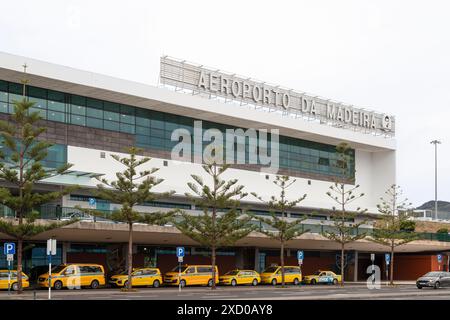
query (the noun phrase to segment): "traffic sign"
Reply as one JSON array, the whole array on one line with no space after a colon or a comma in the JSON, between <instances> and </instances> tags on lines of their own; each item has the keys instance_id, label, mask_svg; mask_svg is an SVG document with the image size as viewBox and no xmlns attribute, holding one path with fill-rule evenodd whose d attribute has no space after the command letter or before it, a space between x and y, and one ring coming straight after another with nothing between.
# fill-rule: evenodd
<instances>
[{"instance_id":1,"label":"traffic sign","mask_svg":"<svg viewBox=\"0 0 450 320\"><path fill-rule=\"evenodd\" d=\"M438 253L437 258L439 264L442 263L443 258L441 254L439 254Z\"/></svg>"},{"instance_id":2,"label":"traffic sign","mask_svg":"<svg viewBox=\"0 0 450 320\"><path fill-rule=\"evenodd\" d=\"M299 260L303 260L304 258L304 252L300 250L298 250L297 253L297 259Z\"/></svg>"},{"instance_id":3,"label":"traffic sign","mask_svg":"<svg viewBox=\"0 0 450 320\"><path fill-rule=\"evenodd\" d=\"M7 261L9 262L14 260L14 255L12 254L7 254Z\"/></svg>"},{"instance_id":4,"label":"traffic sign","mask_svg":"<svg viewBox=\"0 0 450 320\"><path fill-rule=\"evenodd\" d=\"M183 247L177 247L176 249L176 253L177 257L184 257L185 253L185 248Z\"/></svg>"},{"instance_id":5,"label":"traffic sign","mask_svg":"<svg viewBox=\"0 0 450 320\"><path fill-rule=\"evenodd\" d=\"M56 243L56 239L48 239L47 242L47 254L48 256L52 255L56 255L57 244Z\"/></svg>"},{"instance_id":6,"label":"traffic sign","mask_svg":"<svg viewBox=\"0 0 450 320\"><path fill-rule=\"evenodd\" d=\"M15 243L5 243L4 246L4 254L6 255L10 254L14 255L15 253Z\"/></svg>"},{"instance_id":7,"label":"traffic sign","mask_svg":"<svg viewBox=\"0 0 450 320\"><path fill-rule=\"evenodd\" d=\"M387 265L391 264L390 263L390 261L391 257L389 253L386 253L385 256L385 260Z\"/></svg>"},{"instance_id":8,"label":"traffic sign","mask_svg":"<svg viewBox=\"0 0 450 320\"><path fill-rule=\"evenodd\" d=\"M89 198L88 202L89 200L89 205L94 206L96 205L96 199L94 198Z\"/></svg>"}]
</instances>

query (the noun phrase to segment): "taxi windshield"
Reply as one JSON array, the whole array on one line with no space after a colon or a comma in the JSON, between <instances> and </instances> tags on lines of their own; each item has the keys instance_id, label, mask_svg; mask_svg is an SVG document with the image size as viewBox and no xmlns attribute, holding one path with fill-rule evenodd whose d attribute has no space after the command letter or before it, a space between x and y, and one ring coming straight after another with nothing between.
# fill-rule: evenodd
<instances>
[{"instance_id":1,"label":"taxi windshield","mask_svg":"<svg viewBox=\"0 0 450 320\"><path fill-rule=\"evenodd\" d=\"M264 273L273 273L279 268L276 266L274 267L270 267L264 270Z\"/></svg>"},{"instance_id":2,"label":"taxi windshield","mask_svg":"<svg viewBox=\"0 0 450 320\"><path fill-rule=\"evenodd\" d=\"M57 265L59 266L54 266L56 267L52 268L52 273L57 273L61 272L65 267L66 269L66 265Z\"/></svg>"},{"instance_id":3,"label":"taxi windshield","mask_svg":"<svg viewBox=\"0 0 450 320\"><path fill-rule=\"evenodd\" d=\"M321 271L317 271L312 275L316 275L317 276L321 274L323 272Z\"/></svg>"},{"instance_id":4,"label":"taxi windshield","mask_svg":"<svg viewBox=\"0 0 450 320\"><path fill-rule=\"evenodd\" d=\"M228 272L224 275L237 275L239 272L239 270L233 270Z\"/></svg>"},{"instance_id":5,"label":"taxi windshield","mask_svg":"<svg viewBox=\"0 0 450 320\"><path fill-rule=\"evenodd\" d=\"M184 272L186 270L187 266L177 266L175 267L170 271L175 272Z\"/></svg>"}]
</instances>

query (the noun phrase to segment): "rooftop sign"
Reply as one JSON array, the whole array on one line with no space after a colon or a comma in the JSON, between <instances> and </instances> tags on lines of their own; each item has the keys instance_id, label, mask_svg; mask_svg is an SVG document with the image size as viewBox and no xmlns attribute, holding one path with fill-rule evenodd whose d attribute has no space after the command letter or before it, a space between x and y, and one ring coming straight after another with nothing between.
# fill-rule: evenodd
<instances>
[{"instance_id":1,"label":"rooftop sign","mask_svg":"<svg viewBox=\"0 0 450 320\"><path fill-rule=\"evenodd\" d=\"M395 121L393 116L361 108L356 108L352 106L285 88L224 72L167 57L162 57L160 65L160 82L164 85L174 86L179 89L190 90L203 96L206 95L210 98L222 98L226 100L266 108L272 111L279 111L286 114L318 121L324 124L381 135L393 136L395 129Z\"/></svg>"}]
</instances>

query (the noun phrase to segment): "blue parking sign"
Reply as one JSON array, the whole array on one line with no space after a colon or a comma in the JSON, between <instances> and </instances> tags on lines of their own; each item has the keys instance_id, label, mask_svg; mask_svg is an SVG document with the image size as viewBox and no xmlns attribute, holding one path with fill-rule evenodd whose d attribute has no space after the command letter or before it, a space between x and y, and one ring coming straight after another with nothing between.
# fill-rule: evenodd
<instances>
[{"instance_id":1,"label":"blue parking sign","mask_svg":"<svg viewBox=\"0 0 450 320\"><path fill-rule=\"evenodd\" d=\"M185 248L183 247L177 247L176 249L176 253L177 257L184 257L185 253Z\"/></svg>"},{"instance_id":2,"label":"blue parking sign","mask_svg":"<svg viewBox=\"0 0 450 320\"><path fill-rule=\"evenodd\" d=\"M94 198L89 198L89 205L94 206L92 205L96 205L96 199Z\"/></svg>"},{"instance_id":3,"label":"blue parking sign","mask_svg":"<svg viewBox=\"0 0 450 320\"><path fill-rule=\"evenodd\" d=\"M5 243L4 246L4 255L10 255L10 254L14 255L16 253L15 250L15 243Z\"/></svg>"},{"instance_id":4,"label":"blue parking sign","mask_svg":"<svg viewBox=\"0 0 450 320\"><path fill-rule=\"evenodd\" d=\"M441 263L442 261L442 256L443 255L439 254L437 256L438 263Z\"/></svg>"},{"instance_id":5,"label":"blue parking sign","mask_svg":"<svg viewBox=\"0 0 450 320\"><path fill-rule=\"evenodd\" d=\"M303 260L304 258L304 252L300 250L298 250L297 253L297 259L299 260Z\"/></svg>"},{"instance_id":6,"label":"blue parking sign","mask_svg":"<svg viewBox=\"0 0 450 320\"><path fill-rule=\"evenodd\" d=\"M387 254L386 252L385 257L386 264L390 264L391 256L388 252Z\"/></svg>"}]
</instances>

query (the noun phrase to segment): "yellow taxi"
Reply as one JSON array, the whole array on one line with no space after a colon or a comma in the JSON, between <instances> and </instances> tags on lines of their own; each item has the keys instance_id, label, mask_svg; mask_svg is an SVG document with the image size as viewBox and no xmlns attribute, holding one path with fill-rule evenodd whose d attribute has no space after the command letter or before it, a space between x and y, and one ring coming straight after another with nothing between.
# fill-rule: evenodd
<instances>
[{"instance_id":1,"label":"yellow taxi","mask_svg":"<svg viewBox=\"0 0 450 320\"><path fill-rule=\"evenodd\" d=\"M9 271L7 270L0 270L0 289L8 289L8 282L9 284L9 288L14 291L18 291L17 274L17 270L11 270L10 276L10 280L8 280L9 275ZM28 288L29 286L29 280L28 276L24 273L22 271L22 288Z\"/></svg>"},{"instance_id":2,"label":"yellow taxi","mask_svg":"<svg viewBox=\"0 0 450 320\"><path fill-rule=\"evenodd\" d=\"M264 270L261 274L261 283L268 284L276 285L282 283L281 266L271 266ZM302 277L301 270L299 266L284 266L285 278L285 283L291 283L297 285L301 283Z\"/></svg>"},{"instance_id":3,"label":"yellow taxi","mask_svg":"<svg viewBox=\"0 0 450 320\"><path fill-rule=\"evenodd\" d=\"M159 287L162 282L162 276L160 270L157 268L135 268L132 272L132 286L146 286ZM109 283L114 286L121 287L126 287L128 283L128 274L126 273L117 275L113 275L110 279Z\"/></svg>"},{"instance_id":4,"label":"yellow taxi","mask_svg":"<svg viewBox=\"0 0 450 320\"><path fill-rule=\"evenodd\" d=\"M72 263L70 264L62 264L57 266L52 269L51 280L51 287L58 290L65 287L73 289L79 289L82 287L88 287L95 289L105 285L105 275L103 265L93 264ZM38 285L41 287L49 287L49 278L47 273L38 276Z\"/></svg>"},{"instance_id":5,"label":"yellow taxi","mask_svg":"<svg viewBox=\"0 0 450 320\"><path fill-rule=\"evenodd\" d=\"M304 284L313 284L311 285L320 284L332 284L336 285L342 281L342 279L341 275L338 275L331 271L323 271L319 270L314 273L315 274L305 276L303 280Z\"/></svg>"},{"instance_id":6,"label":"yellow taxi","mask_svg":"<svg viewBox=\"0 0 450 320\"><path fill-rule=\"evenodd\" d=\"M183 265L181 266L177 266L169 272L165 273L164 278L164 285L181 285L182 287L186 286L195 285L203 285L212 286L213 282L212 277L212 265ZM219 283L219 277L218 270L217 266L215 266L215 284ZM181 279L179 276L181 272Z\"/></svg>"},{"instance_id":7,"label":"yellow taxi","mask_svg":"<svg viewBox=\"0 0 450 320\"><path fill-rule=\"evenodd\" d=\"M254 286L258 285L261 281L261 277L260 277L259 273L253 270L240 270L236 269L228 272L222 276L219 277L219 283L223 285L229 285L233 286L240 285L250 284Z\"/></svg>"}]
</instances>

